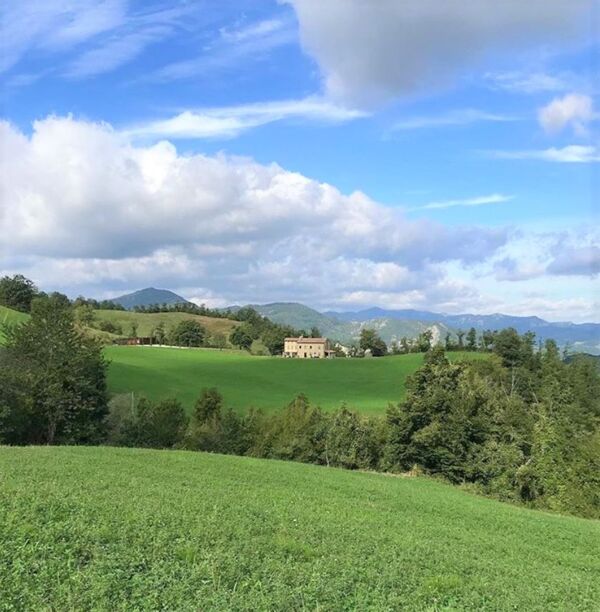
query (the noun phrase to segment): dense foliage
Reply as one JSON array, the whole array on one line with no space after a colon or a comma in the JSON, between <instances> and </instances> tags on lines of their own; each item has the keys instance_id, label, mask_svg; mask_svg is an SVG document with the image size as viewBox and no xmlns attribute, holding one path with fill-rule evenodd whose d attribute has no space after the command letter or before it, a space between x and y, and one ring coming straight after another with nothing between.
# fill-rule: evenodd
<instances>
[{"instance_id":1,"label":"dense foliage","mask_svg":"<svg viewBox=\"0 0 600 612\"><path fill-rule=\"evenodd\" d=\"M5 346L0 353L0 443L98 443L104 436L104 420L107 413L106 364L99 343L82 335L75 326L72 309L64 296L52 295L36 298L32 302L30 319L26 323L5 329Z\"/></svg>"},{"instance_id":2,"label":"dense foliage","mask_svg":"<svg viewBox=\"0 0 600 612\"><path fill-rule=\"evenodd\" d=\"M34 283L30 280L18 274L11 277L7 276L0 278L0 305L22 312L30 312L33 299L39 294L38 290Z\"/></svg>"}]
</instances>

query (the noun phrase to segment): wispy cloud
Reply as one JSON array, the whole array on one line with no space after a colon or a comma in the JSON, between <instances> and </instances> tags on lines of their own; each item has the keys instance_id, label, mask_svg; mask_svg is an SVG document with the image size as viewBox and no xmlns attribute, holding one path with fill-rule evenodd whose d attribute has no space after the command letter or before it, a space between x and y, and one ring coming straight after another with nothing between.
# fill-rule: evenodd
<instances>
[{"instance_id":1,"label":"wispy cloud","mask_svg":"<svg viewBox=\"0 0 600 612\"><path fill-rule=\"evenodd\" d=\"M541 72L509 71L511 72L491 73L485 73L484 79L492 89L508 91L514 93L530 94L550 92L558 92L565 91L571 88L575 79L574 75L565 73L557 74L549 74Z\"/></svg>"},{"instance_id":2,"label":"wispy cloud","mask_svg":"<svg viewBox=\"0 0 600 612\"><path fill-rule=\"evenodd\" d=\"M513 200L515 196L495 193L493 194L487 195L463 199L458 199L432 202L418 208L420 209L443 209L455 207L474 207L507 202Z\"/></svg>"},{"instance_id":3,"label":"wispy cloud","mask_svg":"<svg viewBox=\"0 0 600 612\"><path fill-rule=\"evenodd\" d=\"M67 66L63 76L71 78L84 78L112 71L119 67L128 63L140 54L149 45L162 39L173 31L169 28L163 27L153 27L124 36L117 36L103 45L85 52Z\"/></svg>"},{"instance_id":4,"label":"wispy cloud","mask_svg":"<svg viewBox=\"0 0 600 612\"><path fill-rule=\"evenodd\" d=\"M367 116L365 112L342 107L320 98L307 98L299 100L291 100L192 110L185 111L171 118L130 127L124 131L128 136L147 138L229 138L234 137L244 131L270 123L288 119L298 119L318 122L337 123L358 119Z\"/></svg>"},{"instance_id":5,"label":"wispy cloud","mask_svg":"<svg viewBox=\"0 0 600 612\"><path fill-rule=\"evenodd\" d=\"M76 3L66 0L58 0L54 2L37 2L30 0L22 0L18 2L8 2L0 4L0 72L7 71L19 63L23 56L33 51L61 52L70 49L103 33L119 27L126 21L126 9L124 0L82 0Z\"/></svg>"},{"instance_id":6,"label":"wispy cloud","mask_svg":"<svg viewBox=\"0 0 600 612\"><path fill-rule=\"evenodd\" d=\"M149 80L160 81L171 81L189 78L208 72L220 69L229 68L249 59L263 56L274 49L291 43L297 40L297 28L295 22L289 18L263 20L237 30L221 29L219 37L215 42L207 46L200 57L171 63L164 66L149 76Z\"/></svg>"},{"instance_id":7,"label":"wispy cloud","mask_svg":"<svg viewBox=\"0 0 600 612\"><path fill-rule=\"evenodd\" d=\"M561 148L550 148L542 150L508 151L495 151L489 152L494 157L504 159L538 160L561 163L587 163L600 162L600 148L590 145L571 145Z\"/></svg>"},{"instance_id":8,"label":"wispy cloud","mask_svg":"<svg viewBox=\"0 0 600 612\"><path fill-rule=\"evenodd\" d=\"M453 110L442 114L436 115L410 117L395 123L392 128L392 131L396 131L456 126L462 126L476 123L487 122L508 122L518 120L518 117L488 112L476 109L468 108Z\"/></svg>"}]
</instances>

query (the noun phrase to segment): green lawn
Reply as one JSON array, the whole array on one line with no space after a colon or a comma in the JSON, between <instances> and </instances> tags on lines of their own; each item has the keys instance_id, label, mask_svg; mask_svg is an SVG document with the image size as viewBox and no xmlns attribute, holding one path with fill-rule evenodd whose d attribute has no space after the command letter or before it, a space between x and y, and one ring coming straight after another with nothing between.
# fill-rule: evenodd
<instances>
[{"instance_id":1,"label":"green lawn","mask_svg":"<svg viewBox=\"0 0 600 612\"><path fill-rule=\"evenodd\" d=\"M460 489L425 479L409 479L283 462L185 452L78 447L0 448L0 610L428 610L598 610L600 598L600 522L532 511L464 493Z\"/></svg>"},{"instance_id":2,"label":"green lawn","mask_svg":"<svg viewBox=\"0 0 600 612\"><path fill-rule=\"evenodd\" d=\"M224 396L227 405L237 409L245 409L251 406L268 410L279 410L301 392L306 394L310 400L327 410L335 410L344 402L350 407L366 413L384 412L390 402L397 402L403 397L405 378L422 364L423 355L417 354L366 359L299 360L276 357L260 357L237 351L228 351L147 347L115 347L106 348L106 355L112 361L109 372L109 388L114 393L134 392L152 399L177 397L188 407L192 406L203 387L216 386ZM452 358L462 356L457 352Z\"/></svg>"}]
</instances>

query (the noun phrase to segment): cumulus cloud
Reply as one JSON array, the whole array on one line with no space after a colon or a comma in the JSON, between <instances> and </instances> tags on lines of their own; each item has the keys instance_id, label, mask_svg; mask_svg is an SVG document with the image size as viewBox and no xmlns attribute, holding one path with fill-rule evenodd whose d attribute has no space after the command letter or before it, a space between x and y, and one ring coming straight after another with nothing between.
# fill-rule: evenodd
<instances>
[{"instance_id":1,"label":"cumulus cloud","mask_svg":"<svg viewBox=\"0 0 600 612\"><path fill-rule=\"evenodd\" d=\"M109 126L66 118L50 117L34 123L32 135L26 135L7 123L0 123L1 160L0 171L0 228L6 272L20 258L38 279L72 287L132 287L153 283L176 287L209 287L217 296L236 296L253 301L258 297L305 299L327 294L332 303L344 293L360 290L407 291L425 283L435 287L441 278L435 267L441 262L454 259L468 265L485 260L507 241L507 230L466 227L448 227L426 220L408 221L399 210L383 206L358 191L346 196L333 187L273 165L262 165L245 158L181 154L166 140L150 146L137 146Z\"/></svg>"},{"instance_id":2,"label":"cumulus cloud","mask_svg":"<svg viewBox=\"0 0 600 612\"><path fill-rule=\"evenodd\" d=\"M564 249L551 261L547 269L547 273L558 275L573 275L596 276L600 273L600 247L596 246L583 246Z\"/></svg>"},{"instance_id":3,"label":"cumulus cloud","mask_svg":"<svg viewBox=\"0 0 600 612\"><path fill-rule=\"evenodd\" d=\"M557 98L553 100L547 105L541 108L538 113L538 118L541 125L546 132L550 134L556 134L562 131L569 125L577 135L584 136L587 134L587 127L589 123L594 117L593 102L591 96L575 93L571 93L561 98Z\"/></svg>"},{"instance_id":4,"label":"cumulus cloud","mask_svg":"<svg viewBox=\"0 0 600 612\"><path fill-rule=\"evenodd\" d=\"M592 5L592 0L531 0L527 2L486 0L473 1L463 0L413 0L409 1L385 0L370 2L363 0L287 0L294 6L299 20L301 40L305 50L315 58L324 76L327 91L334 97L353 103L366 105L380 102L427 88L438 88L447 84L464 70L471 67L492 51L503 48L514 52L540 42L572 36L578 32Z\"/></svg>"}]
</instances>

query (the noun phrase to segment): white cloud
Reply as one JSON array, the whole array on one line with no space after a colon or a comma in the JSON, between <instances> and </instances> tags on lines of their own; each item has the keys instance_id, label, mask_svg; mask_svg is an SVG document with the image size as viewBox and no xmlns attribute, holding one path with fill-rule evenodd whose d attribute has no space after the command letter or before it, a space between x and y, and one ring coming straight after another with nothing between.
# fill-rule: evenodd
<instances>
[{"instance_id":1,"label":"white cloud","mask_svg":"<svg viewBox=\"0 0 600 612\"><path fill-rule=\"evenodd\" d=\"M428 203L420 208L425 209L444 209L454 207L469 207L503 203L513 200L515 196L512 196L495 193L489 195L463 199L448 200Z\"/></svg>"},{"instance_id":2,"label":"white cloud","mask_svg":"<svg viewBox=\"0 0 600 612\"><path fill-rule=\"evenodd\" d=\"M575 93L571 93L561 98L557 98L553 100L547 105L541 108L538 113L538 118L541 125L546 132L551 134L555 134L564 130L567 126L571 126L577 135L584 136L587 134L587 126L594 118L593 102L591 96Z\"/></svg>"},{"instance_id":3,"label":"white cloud","mask_svg":"<svg viewBox=\"0 0 600 612\"><path fill-rule=\"evenodd\" d=\"M476 109L458 109L438 115L411 117L402 120L395 123L392 128L393 131L408 130L427 128L455 126L462 126L476 123L487 122L509 122L517 120L517 117L501 114L492 113Z\"/></svg>"},{"instance_id":4,"label":"white cloud","mask_svg":"<svg viewBox=\"0 0 600 612\"><path fill-rule=\"evenodd\" d=\"M399 210L386 207L357 192L346 196L333 187L274 165L265 166L244 158L178 154L174 146L164 141L151 146L136 146L108 125L51 117L35 123L31 137L4 123L0 124L3 152L0 158L0 230L4 272L17 269L30 275L45 287L92 294L153 284L173 287L210 288L213 299L261 300L276 299L333 302L354 291L382 291L400 294L418 290L432 297L443 278L436 265L451 258L467 266L487 259L507 240L506 230L465 227L447 228L430 220L408 221Z\"/></svg>"},{"instance_id":5,"label":"white cloud","mask_svg":"<svg viewBox=\"0 0 600 612\"><path fill-rule=\"evenodd\" d=\"M15 66L27 52L43 50L57 52L74 47L102 33L115 29L124 23L126 18L126 2L122 0L56 0L51 2L46 0L20 0L16 2L7 2L0 4L0 73Z\"/></svg>"},{"instance_id":6,"label":"white cloud","mask_svg":"<svg viewBox=\"0 0 600 612\"><path fill-rule=\"evenodd\" d=\"M510 72L491 73L487 73L483 76L493 89L498 89L508 91L514 93L529 94L564 91L572 87L572 83L577 79L571 74L549 74L542 72L508 71Z\"/></svg>"},{"instance_id":7,"label":"white cloud","mask_svg":"<svg viewBox=\"0 0 600 612\"><path fill-rule=\"evenodd\" d=\"M215 108L199 109L195 111L185 111L169 119L151 122L129 128L124 133L136 137L197 138L208 138L233 137L249 129L274 122L289 119L299 119L329 123L338 123L365 117L367 113L342 107L318 98L307 98L300 100L290 100Z\"/></svg>"},{"instance_id":8,"label":"white cloud","mask_svg":"<svg viewBox=\"0 0 600 612\"><path fill-rule=\"evenodd\" d=\"M163 66L148 76L148 80L166 82L190 78L208 74L216 70L223 70L237 66L241 63L247 65L249 61L268 56L273 50L291 43L297 40L297 31L295 22L289 19L281 18L258 22L237 30L221 30L219 39L203 48L197 57L173 62Z\"/></svg>"},{"instance_id":9,"label":"white cloud","mask_svg":"<svg viewBox=\"0 0 600 612\"><path fill-rule=\"evenodd\" d=\"M526 159L546 161L561 163L591 163L600 161L600 149L592 145L569 145L562 148L550 148L543 150L509 151L496 151L491 153L494 157L506 159Z\"/></svg>"},{"instance_id":10,"label":"white cloud","mask_svg":"<svg viewBox=\"0 0 600 612\"><path fill-rule=\"evenodd\" d=\"M316 60L324 77L327 91L333 96L354 104L373 104L424 89L439 88L449 84L461 72L478 64L492 51L504 49L512 53L541 43L572 36L581 31L593 0L530 0L526 2L487 0L470 1L460 0L422 0L414 1L380 0L374 3L361 0L287 0L294 6L299 20L301 40L304 47Z\"/></svg>"}]
</instances>

